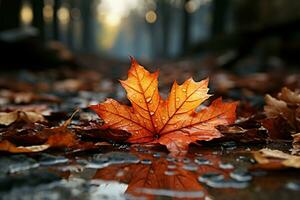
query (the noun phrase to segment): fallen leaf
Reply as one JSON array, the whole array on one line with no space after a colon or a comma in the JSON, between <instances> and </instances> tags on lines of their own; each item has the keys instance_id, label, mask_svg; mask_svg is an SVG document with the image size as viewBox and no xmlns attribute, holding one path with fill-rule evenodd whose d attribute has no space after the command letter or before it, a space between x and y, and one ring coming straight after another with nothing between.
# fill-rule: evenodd
<instances>
[{"instance_id":1,"label":"fallen leaf","mask_svg":"<svg viewBox=\"0 0 300 200\"><path fill-rule=\"evenodd\" d=\"M12 143L7 140L5 140L0 142L0 151L4 151L12 153L23 153L38 152L43 151L49 148L50 146L51 145L45 144L41 145L25 146L16 146L16 145Z\"/></svg>"},{"instance_id":2,"label":"fallen leaf","mask_svg":"<svg viewBox=\"0 0 300 200\"><path fill-rule=\"evenodd\" d=\"M293 143L292 146L293 144L292 153L294 155L300 155L300 133L299 133L292 135L293 139Z\"/></svg>"},{"instance_id":3,"label":"fallen leaf","mask_svg":"<svg viewBox=\"0 0 300 200\"><path fill-rule=\"evenodd\" d=\"M56 91L67 92L77 92L77 91L85 89L85 85L83 81L78 79L68 79L61 81L57 82L54 84L54 88Z\"/></svg>"},{"instance_id":4,"label":"fallen leaf","mask_svg":"<svg viewBox=\"0 0 300 200\"><path fill-rule=\"evenodd\" d=\"M22 120L30 122L41 122L46 121L44 117L41 114L34 112L27 111L29 112L21 111L15 111L11 112L0 112L0 125L3 125L8 126L17 121L18 120Z\"/></svg>"},{"instance_id":5,"label":"fallen leaf","mask_svg":"<svg viewBox=\"0 0 300 200\"><path fill-rule=\"evenodd\" d=\"M241 88L245 88L256 93L260 93L263 94L270 90L270 88L274 88L276 84L278 81L266 73L251 73L251 74L244 76L237 81L236 85Z\"/></svg>"},{"instance_id":6,"label":"fallen leaf","mask_svg":"<svg viewBox=\"0 0 300 200\"><path fill-rule=\"evenodd\" d=\"M293 137L293 143L300 143L300 133L296 133L298 134L294 134Z\"/></svg>"},{"instance_id":7,"label":"fallen leaf","mask_svg":"<svg viewBox=\"0 0 300 200\"><path fill-rule=\"evenodd\" d=\"M275 118L279 116L282 116L289 120L292 120L292 114L291 110L287 107L287 103L282 100L277 99L267 94L265 97L265 101L266 105L264 106L264 110L265 112L267 117L271 118Z\"/></svg>"},{"instance_id":8,"label":"fallen leaf","mask_svg":"<svg viewBox=\"0 0 300 200\"><path fill-rule=\"evenodd\" d=\"M53 112L52 111L48 106L47 104L31 104L27 105L11 105L5 106L5 110L3 106L1 109L1 112L9 112L18 111L29 112L33 112L41 114L44 116L51 116L49 115Z\"/></svg>"},{"instance_id":9,"label":"fallen leaf","mask_svg":"<svg viewBox=\"0 0 300 200\"><path fill-rule=\"evenodd\" d=\"M128 74L128 79L120 82L127 92L127 96L133 107L130 107L122 104L112 99L107 99L104 103L90 106L104 121L103 129L122 130L131 133L131 137L127 141L131 143L158 143L166 146L171 151L186 151L189 144L198 140L209 140L223 136L215 127L218 125L225 125L233 123L236 118L235 111L237 106L237 102L229 103L222 103L221 97L217 99L208 107L199 112L195 112L199 105L209 98L208 91L208 78L197 83L191 78L187 80L181 85L174 82L169 96L165 101L160 95L158 89L158 71L154 73L150 73L137 63L137 61L131 58L132 64Z\"/></svg>"},{"instance_id":10,"label":"fallen leaf","mask_svg":"<svg viewBox=\"0 0 300 200\"><path fill-rule=\"evenodd\" d=\"M265 95L265 101L266 105L264 107L264 111L268 119L262 120L263 126L268 130L271 139L292 139L291 135L296 133L300 131L300 94L296 91L292 91L285 87L281 91L277 96L277 99L269 95Z\"/></svg>"},{"instance_id":11,"label":"fallen leaf","mask_svg":"<svg viewBox=\"0 0 300 200\"><path fill-rule=\"evenodd\" d=\"M58 132L51 135L49 137L47 140L46 144L50 145L53 148L66 148L71 147L78 143L77 139L76 138L75 134L67 130L58 129Z\"/></svg>"},{"instance_id":12,"label":"fallen leaf","mask_svg":"<svg viewBox=\"0 0 300 200\"><path fill-rule=\"evenodd\" d=\"M7 126L15 122L18 118L18 114L17 112L3 113L4 112L0 113L0 124L3 125Z\"/></svg>"},{"instance_id":13,"label":"fallen leaf","mask_svg":"<svg viewBox=\"0 0 300 200\"><path fill-rule=\"evenodd\" d=\"M43 144L39 145L17 146L13 143L10 141L6 140L0 141L0 151L5 151L13 153L26 153L43 151L49 148L65 148L72 149L77 151L90 149L95 147L95 145L91 143L85 142L80 142L77 138L77 137L72 131L68 129L68 125L70 124L73 117L78 111L77 109L72 115L69 119L64 122L61 126L49 128L45 128L38 133L35 137L39 139L40 140L44 140ZM32 141L33 144L36 141ZM31 139L33 138L28 137Z\"/></svg>"},{"instance_id":14,"label":"fallen leaf","mask_svg":"<svg viewBox=\"0 0 300 200\"><path fill-rule=\"evenodd\" d=\"M103 130L102 127L102 122L91 120L89 121L85 120L80 122L80 124L72 127L76 132L76 134L80 135L83 139L84 138L92 140L102 140L118 142L123 142L127 140L130 136L130 133L126 132L127 131L117 130L107 129Z\"/></svg>"},{"instance_id":15,"label":"fallen leaf","mask_svg":"<svg viewBox=\"0 0 300 200\"><path fill-rule=\"evenodd\" d=\"M38 101L51 102L56 103L60 102L60 99L58 97L51 95L43 95L37 94L30 92L13 92L9 90L1 90L0 93L0 97L4 98L13 103L18 104L26 104Z\"/></svg>"},{"instance_id":16,"label":"fallen leaf","mask_svg":"<svg viewBox=\"0 0 300 200\"><path fill-rule=\"evenodd\" d=\"M261 120L262 126L266 129L268 130L268 138L272 140L290 140L292 139L291 134L288 134L293 130L287 122L281 117L277 117L275 118L268 118Z\"/></svg>"},{"instance_id":17,"label":"fallen leaf","mask_svg":"<svg viewBox=\"0 0 300 200\"><path fill-rule=\"evenodd\" d=\"M73 148L75 149L84 146L79 143L79 141L76 136L72 131L68 129L68 125L70 124L72 119L74 116L79 110L76 110L71 116L69 119L64 122L61 126L50 128L46 128L40 133L48 136L48 138L45 144L47 144L52 148ZM89 148L89 145L87 145L87 148Z\"/></svg>"},{"instance_id":18,"label":"fallen leaf","mask_svg":"<svg viewBox=\"0 0 300 200\"><path fill-rule=\"evenodd\" d=\"M258 151L253 152L253 153L255 160L259 163L253 168L268 169L272 169L272 170L276 169L295 168L300 168L300 156L291 155L283 152L279 150L273 150L265 148Z\"/></svg>"},{"instance_id":19,"label":"fallen leaf","mask_svg":"<svg viewBox=\"0 0 300 200\"><path fill-rule=\"evenodd\" d=\"M288 103L289 104L295 105L296 104L300 104L300 95L299 91L292 91L289 89L285 87L284 87L278 95L278 98Z\"/></svg>"},{"instance_id":20,"label":"fallen leaf","mask_svg":"<svg viewBox=\"0 0 300 200\"><path fill-rule=\"evenodd\" d=\"M268 136L266 133L266 130L264 130L259 127L260 128L255 127L249 128L243 128L237 124L233 125L227 126L219 126L218 128L220 132L224 135L224 137L219 139L222 140L235 141L245 143L260 143L265 142Z\"/></svg>"}]
</instances>

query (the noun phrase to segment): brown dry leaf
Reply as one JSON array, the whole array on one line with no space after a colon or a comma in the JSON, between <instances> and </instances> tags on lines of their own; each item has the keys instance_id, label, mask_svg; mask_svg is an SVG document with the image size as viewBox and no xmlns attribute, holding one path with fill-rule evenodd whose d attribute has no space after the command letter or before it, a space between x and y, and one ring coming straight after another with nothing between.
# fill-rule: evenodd
<instances>
[{"instance_id":1,"label":"brown dry leaf","mask_svg":"<svg viewBox=\"0 0 300 200\"><path fill-rule=\"evenodd\" d=\"M266 104L264 108L265 113L268 119L265 119L268 121L263 121L263 126L269 131L271 139L276 139L291 138L291 135L296 133L300 131L300 93L296 91L292 91L285 87L281 91L277 96L277 98L272 97L269 95L265 95L265 100ZM285 131L281 131L283 128L277 128L277 124L281 124L280 127L284 127Z\"/></svg>"},{"instance_id":2,"label":"brown dry leaf","mask_svg":"<svg viewBox=\"0 0 300 200\"><path fill-rule=\"evenodd\" d=\"M64 124L58 127L50 128L46 128L39 132L39 137L44 138L45 138L45 143L41 145L25 146L27 147L21 146L17 147L16 145L7 140L4 140L0 142L0 151L5 151L13 153L24 153L37 152L45 150L49 148L66 148L76 150L83 150L90 149L96 147L92 143L82 142L79 141L76 136L72 131L68 129L68 125L69 125L73 117L78 111L77 109L68 120L64 122Z\"/></svg>"},{"instance_id":3,"label":"brown dry leaf","mask_svg":"<svg viewBox=\"0 0 300 200\"><path fill-rule=\"evenodd\" d=\"M245 76L244 76L238 79L236 83L237 87L243 88L254 92L263 94L270 90L270 88L274 88L276 86L277 80L276 80L268 74L264 73L256 73Z\"/></svg>"},{"instance_id":4,"label":"brown dry leaf","mask_svg":"<svg viewBox=\"0 0 300 200\"><path fill-rule=\"evenodd\" d=\"M46 144L50 145L51 148L66 148L78 151L91 149L96 147L93 143L87 142L81 142L78 140L76 135L69 128L68 130L68 125L70 124L72 119L77 112L80 110L76 110L69 119L64 122L61 126L52 128L48 128L43 130L43 134L48 135L48 138Z\"/></svg>"},{"instance_id":5,"label":"brown dry leaf","mask_svg":"<svg viewBox=\"0 0 300 200\"><path fill-rule=\"evenodd\" d=\"M62 148L66 147L68 148L77 144L78 144L78 140L76 139L76 135L68 129L68 125L70 124L72 119L77 112L79 112L79 110L76 110L71 116L69 119L64 122L61 126L52 128L47 128L43 130L41 134L47 135L49 136L47 140L46 144L50 145L50 147L55 148Z\"/></svg>"},{"instance_id":6,"label":"brown dry leaf","mask_svg":"<svg viewBox=\"0 0 300 200\"><path fill-rule=\"evenodd\" d=\"M82 80L76 79L68 79L61 81L57 82L54 84L54 88L56 91L67 92L76 92L85 88L86 87Z\"/></svg>"},{"instance_id":7,"label":"brown dry leaf","mask_svg":"<svg viewBox=\"0 0 300 200\"><path fill-rule=\"evenodd\" d=\"M38 113L34 112L27 111L29 112L21 111L14 111L12 112L7 112L9 113L4 112L0 112L0 125L8 126L17 121L18 120L22 120L34 123L37 122L43 122L47 120L43 117L44 116Z\"/></svg>"},{"instance_id":8,"label":"brown dry leaf","mask_svg":"<svg viewBox=\"0 0 300 200\"><path fill-rule=\"evenodd\" d=\"M286 167L300 168L300 156L295 156L292 158L288 159L284 161L283 160L283 165L288 166Z\"/></svg>"},{"instance_id":9,"label":"brown dry leaf","mask_svg":"<svg viewBox=\"0 0 300 200\"><path fill-rule=\"evenodd\" d=\"M299 133L292 135L293 137L293 145L292 154L295 155L300 155L300 133Z\"/></svg>"},{"instance_id":10,"label":"brown dry leaf","mask_svg":"<svg viewBox=\"0 0 300 200\"><path fill-rule=\"evenodd\" d=\"M1 112L9 112L18 111L29 112L33 112L41 114L44 116L48 116L50 115L52 111L48 106L47 104L29 104L27 105L11 105L5 106L5 108L2 107Z\"/></svg>"},{"instance_id":11,"label":"brown dry leaf","mask_svg":"<svg viewBox=\"0 0 300 200\"><path fill-rule=\"evenodd\" d=\"M285 87L284 87L278 95L278 99L282 100L288 103L289 104L300 104L300 95L299 91L292 91L289 89Z\"/></svg>"},{"instance_id":12,"label":"brown dry leaf","mask_svg":"<svg viewBox=\"0 0 300 200\"><path fill-rule=\"evenodd\" d=\"M7 113L1 112L0 115L0 124L3 125L7 126L15 122L18 118L18 114L17 112L13 112Z\"/></svg>"},{"instance_id":13,"label":"brown dry leaf","mask_svg":"<svg viewBox=\"0 0 300 200\"><path fill-rule=\"evenodd\" d=\"M47 144L52 148L63 148L68 147L66 148L73 146L78 143L78 142L74 133L73 133L68 130L63 130L59 127L58 130L57 128L58 132L52 135L50 135L46 143Z\"/></svg>"},{"instance_id":14,"label":"brown dry leaf","mask_svg":"<svg viewBox=\"0 0 300 200\"><path fill-rule=\"evenodd\" d=\"M293 137L293 143L300 143L300 133L296 133L298 134L294 134Z\"/></svg>"},{"instance_id":15,"label":"brown dry leaf","mask_svg":"<svg viewBox=\"0 0 300 200\"><path fill-rule=\"evenodd\" d=\"M281 116L289 120L291 120L292 116L292 111L287 107L287 103L282 100L279 100L267 94L265 97L265 100L266 104L264 107L265 114L270 118L275 118Z\"/></svg>"},{"instance_id":16,"label":"brown dry leaf","mask_svg":"<svg viewBox=\"0 0 300 200\"><path fill-rule=\"evenodd\" d=\"M5 140L0 142L0 151L6 151L12 153L23 153L38 152L43 151L50 148L71 148L76 147L80 143L79 142L76 138L75 134L71 132L63 131L63 132L57 128L59 130L58 132L50 135L45 143L41 145L23 146L17 146L9 141Z\"/></svg>"},{"instance_id":17,"label":"brown dry leaf","mask_svg":"<svg viewBox=\"0 0 300 200\"><path fill-rule=\"evenodd\" d=\"M276 158L281 159L289 159L290 157L290 155L279 150L274 150L266 148L264 149L262 149L258 152L261 152L264 157Z\"/></svg>"},{"instance_id":18,"label":"brown dry leaf","mask_svg":"<svg viewBox=\"0 0 300 200\"><path fill-rule=\"evenodd\" d=\"M276 169L295 168L300 168L300 156L296 156L285 153L279 150L273 150L265 148L258 151L253 152L253 153L255 160L259 163L253 168L270 169Z\"/></svg>"},{"instance_id":19,"label":"brown dry leaf","mask_svg":"<svg viewBox=\"0 0 300 200\"><path fill-rule=\"evenodd\" d=\"M38 152L43 151L49 148L50 146L51 145L45 144L41 145L27 146L16 146L16 145L12 143L7 140L5 140L0 142L0 151L4 151L12 153L23 153Z\"/></svg>"},{"instance_id":20,"label":"brown dry leaf","mask_svg":"<svg viewBox=\"0 0 300 200\"><path fill-rule=\"evenodd\" d=\"M221 140L231 140L244 143L258 143L265 142L267 138L267 134L266 131L260 128L255 127L249 128L244 128L236 124L237 125L223 126L219 126L218 129L224 136Z\"/></svg>"},{"instance_id":21,"label":"brown dry leaf","mask_svg":"<svg viewBox=\"0 0 300 200\"><path fill-rule=\"evenodd\" d=\"M290 132L294 131L293 130L287 122L282 117L278 117L276 118L268 118L261 120L262 126L266 129L268 130L268 138L272 140L291 140L292 138Z\"/></svg>"},{"instance_id":22,"label":"brown dry leaf","mask_svg":"<svg viewBox=\"0 0 300 200\"><path fill-rule=\"evenodd\" d=\"M130 137L130 133L126 132L127 131L117 130L107 129L103 130L102 127L102 123L97 120L98 121L93 120L87 121L88 120L83 120L79 125L73 126L72 127L75 131L77 135L79 135L83 138L94 140L102 140L120 142L124 142Z\"/></svg>"},{"instance_id":23,"label":"brown dry leaf","mask_svg":"<svg viewBox=\"0 0 300 200\"><path fill-rule=\"evenodd\" d=\"M15 92L8 90L1 90L0 93L0 97L1 97L9 101L10 102L17 104L20 104L25 103L25 104L34 102L35 101L55 102L60 102L60 100L58 97L50 95L45 95L37 94L30 92Z\"/></svg>"}]
</instances>

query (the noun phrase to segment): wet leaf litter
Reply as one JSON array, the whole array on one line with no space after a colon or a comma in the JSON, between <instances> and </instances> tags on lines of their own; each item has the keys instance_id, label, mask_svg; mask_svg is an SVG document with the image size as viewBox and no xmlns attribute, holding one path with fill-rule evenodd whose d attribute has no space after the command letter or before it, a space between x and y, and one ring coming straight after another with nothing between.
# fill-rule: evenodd
<instances>
[{"instance_id":1,"label":"wet leaf litter","mask_svg":"<svg viewBox=\"0 0 300 200\"><path fill-rule=\"evenodd\" d=\"M0 194L2 199L34 199L38 198L51 199L187 199L253 199L262 194L264 199L273 199L279 196L282 198L297 199L300 187L299 179L298 132L298 105L299 94L297 90L283 88L274 94L265 96L265 109L258 110L241 99L235 118L235 101L226 94L215 89L216 95L194 112L200 113L212 107L215 112L207 112L212 118L216 111L231 110L229 115L238 120L230 120L225 123L216 123L197 133L197 137L182 148L173 148L162 142L155 142L157 132L151 131L150 140L139 142L134 132L111 126L104 117L100 118L87 107L112 97L114 87L102 86L103 78L97 77L85 79L85 73L78 72L71 74L67 72L65 78L76 82L76 74L80 83L91 81L87 87L76 83L70 90L70 81L57 81L55 88L41 89L31 89L33 94L30 98L20 98L20 88L11 88L10 96L1 89L0 94L2 100L0 120L1 139L0 146L1 151L0 160ZM183 84L174 83L169 98L166 85L167 78L162 76L162 96L170 102L168 109L177 108L177 96L172 96L172 91L188 93L190 89L187 80L201 88L196 107L208 97L207 80L196 82L187 78L182 80ZM123 86L129 90L128 96L129 102L124 98L116 98L128 107L140 103L129 88L130 82L124 81ZM212 129L219 135L215 139L211 138L200 141L198 134L207 134ZM232 105L231 109L215 109L213 101L227 105ZM156 84L158 74L142 71ZM155 112L151 116L151 107L145 120L155 121ZM150 99L145 95L143 104L149 107ZM145 70L133 59L133 67ZM159 95L157 85L150 95ZM218 102L217 96L223 96L226 103ZM176 133L168 138L176 141ZM184 124L185 116L177 122ZM276 128L278 122L282 124L281 129ZM80 111L71 116L79 106ZM150 128L155 129L155 125L150 124ZM192 133L182 131L182 135ZM214 86L213 77L210 82ZM160 121L165 120L160 115ZM176 131L181 125L176 125ZM39 94L41 90L46 94Z\"/></svg>"}]
</instances>

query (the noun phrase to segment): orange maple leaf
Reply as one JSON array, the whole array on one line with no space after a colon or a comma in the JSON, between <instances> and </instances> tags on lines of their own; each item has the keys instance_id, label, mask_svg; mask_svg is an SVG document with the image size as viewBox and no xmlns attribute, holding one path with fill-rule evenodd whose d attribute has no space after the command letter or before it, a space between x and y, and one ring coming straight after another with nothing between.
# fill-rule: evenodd
<instances>
[{"instance_id":1,"label":"orange maple leaf","mask_svg":"<svg viewBox=\"0 0 300 200\"><path fill-rule=\"evenodd\" d=\"M225 125L233 123L236 117L235 112L237 106L237 102L227 103L222 103L221 98L217 99L208 107L199 112L195 112L196 108L203 102L210 97L208 90L208 78L197 83L191 78L185 81L182 85L178 85L175 80L169 96L165 101L160 95L158 89L158 79L159 72L151 73L146 70L133 58L131 58L131 67L128 73L128 79L120 82L127 92L127 96L133 107L121 104L113 99L107 99L104 103L90 106L105 122L102 128L109 128L115 130L123 130L132 134L127 142L134 143L159 143L166 146L171 151L180 151L187 150L189 144L198 140L209 140L223 136L215 127L218 125Z\"/></svg>"}]
</instances>

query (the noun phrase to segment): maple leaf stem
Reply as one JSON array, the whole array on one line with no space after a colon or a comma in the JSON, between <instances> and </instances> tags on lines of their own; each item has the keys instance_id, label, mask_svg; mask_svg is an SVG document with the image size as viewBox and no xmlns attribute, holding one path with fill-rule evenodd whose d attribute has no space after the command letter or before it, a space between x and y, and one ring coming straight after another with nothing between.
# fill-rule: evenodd
<instances>
[{"instance_id":1,"label":"maple leaf stem","mask_svg":"<svg viewBox=\"0 0 300 200\"><path fill-rule=\"evenodd\" d=\"M62 126L67 127L71 122L73 118L80 110L79 108L75 110L69 118L70 119L68 119L64 122Z\"/></svg>"}]
</instances>

